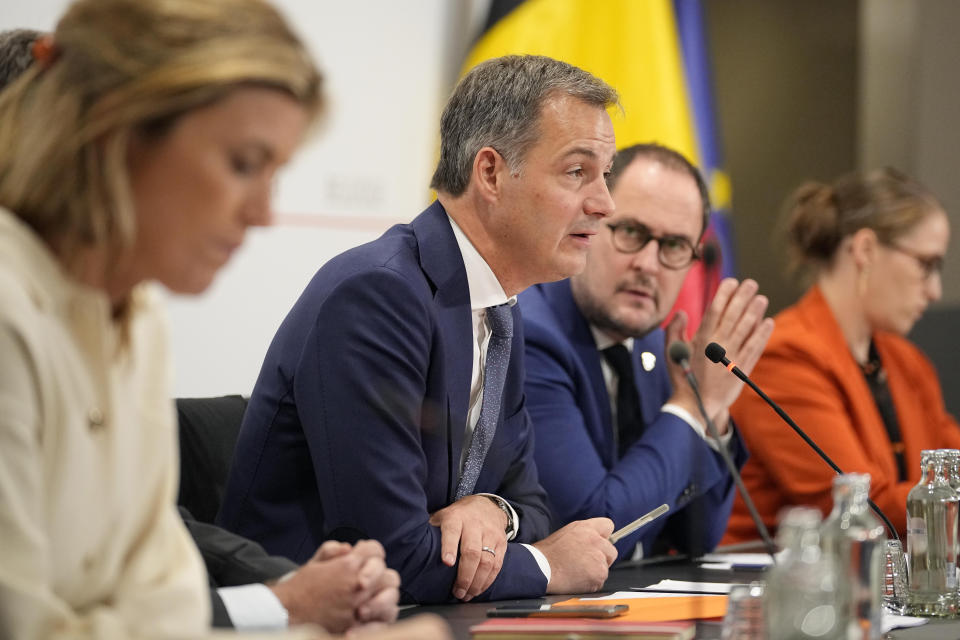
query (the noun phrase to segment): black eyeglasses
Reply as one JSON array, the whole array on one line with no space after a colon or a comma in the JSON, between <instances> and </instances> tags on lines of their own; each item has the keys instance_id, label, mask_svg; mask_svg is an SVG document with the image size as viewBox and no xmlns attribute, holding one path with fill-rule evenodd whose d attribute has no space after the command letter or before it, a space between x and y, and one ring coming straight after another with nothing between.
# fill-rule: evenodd
<instances>
[{"instance_id":1,"label":"black eyeglasses","mask_svg":"<svg viewBox=\"0 0 960 640\"><path fill-rule=\"evenodd\" d=\"M622 253L635 253L641 251L652 239L658 242L658 261L665 267L671 269L680 269L687 266L699 258L696 248L686 237L677 235L667 235L657 236L645 225L635 222L622 222L614 224L606 224L612 230L612 241L615 248Z\"/></svg>"},{"instance_id":2,"label":"black eyeglasses","mask_svg":"<svg viewBox=\"0 0 960 640\"><path fill-rule=\"evenodd\" d=\"M940 255L922 255L895 244L887 244L886 246L894 250L912 258L922 270L924 279L928 279L935 274L941 274L943 267L944 257Z\"/></svg>"}]
</instances>

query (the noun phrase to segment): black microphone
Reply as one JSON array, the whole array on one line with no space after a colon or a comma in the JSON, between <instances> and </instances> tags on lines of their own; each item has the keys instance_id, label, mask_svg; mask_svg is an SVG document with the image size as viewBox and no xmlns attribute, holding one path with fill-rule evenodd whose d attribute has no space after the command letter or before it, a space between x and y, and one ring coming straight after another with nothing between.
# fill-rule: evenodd
<instances>
[{"instance_id":1,"label":"black microphone","mask_svg":"<svg viewBox=\"0 0 960 640\"><path fill-rule=\"evenodd\" d=\"M680 366L689 383L697 393L697 397L699 400L699 391L697 381L690 367L689 359L691 355L690 350L684 342L676 340L669 344L668 349L668 356L672 362Z\"/></svg>"},{"instance_id":2,"label":"black microphone","mask_svg":"<svg viewBox=\"0 0 960 640\"><path fill-rule=\"evenodd\" d=\"M823 460L839 475L844 473L839 467L793 420L785 411L756 385L742 370L727 358L725 349L715 342L710 342L705 349L705 356L713 362L722 364L737 377L743 381L769 405L819 456ZM888 518L873 501L868 498L868 503L873 510L882 520L895 539L900 540L897 531Z\"/></svg>"},{"instance_id":3,"label":"black microphone","mask_svg":"<svg viewBox=\"0 0 960 640\"><path fill-rule=\"evenodd\" d=\"M720 249L715 242L712 240L704 244L702 255L702 260L705 268L710 269L717 267L720 261L721 255Z\"/></svg>"},{"instance_id":4,"label":"black microphone","mask_svg":"<svg viewBox=\"0 0 960 640\"><path fill-rule=\"evenodd\" d=\"M691 355L690 350L686 344L680 341L674 341L668 347L668 357L681 368L694 393L699 410L706 423L709 435L717 441L717 450L735 483L737 489L746 505L757 530L775 565L776 563L776 547L751 498L734 463L725 447L721 442L717 428L707 413L700 394L696 378L691 369L689 360Z\"/></svg>"},{"instance_id":5,"label":"black microphone","mask_svg":"<svg viewBox=\"0 0 960 640\"><path fill-rule=\"evenodd\" d=\"M712 285L712 274L719 269L722 257L721 249L717 244L715 238L711 238L709 241L705 242L702 251L701 260L703 268L705 282L703 288L702 308L705 310L709 307L714 293Z\"/></svg>"}]
</instances>

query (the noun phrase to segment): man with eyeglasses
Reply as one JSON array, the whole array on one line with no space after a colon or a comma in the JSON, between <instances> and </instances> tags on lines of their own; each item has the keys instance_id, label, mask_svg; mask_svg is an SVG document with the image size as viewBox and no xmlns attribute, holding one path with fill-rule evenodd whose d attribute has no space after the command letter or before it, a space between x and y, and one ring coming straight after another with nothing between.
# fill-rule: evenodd
<instances>
[{"instance_id":1,"label":"man with eyeglasses","mask_svg":"<svg viewBox=\"0 0 960 640\"><path fill-rule=\"evenodd\" d=\"M764 318L767 302L755 281L726 279L721 284L693 340L691 366L698 379L706 410L720 435L719 441L709 436L691 390L679 368L665 358L665 344L685 338L687 318L681 310L664 330L659 327L675 302L690 265L699 258L699 243L709 219L709 195L699 172L680 153L656 144L641 144L618 151L609 180L615 208L588 253L586 270L568 280L538 285L520 295L525 330L526 398L536 435L535 460L558 525L585 517L607 516L620 528L664 502L670 506L670 513L617 544L620 559L648 556L673 549L693 555L713 548L723 535L732 504L734 484L717 450L725 446L739 467L746 461L746 449L729 419L728 409L742 387L735 377L704 359L703 347L712 340L721 343L748 374L758 359L773 329L773 320Z\"/></svg>"}]
</instances>

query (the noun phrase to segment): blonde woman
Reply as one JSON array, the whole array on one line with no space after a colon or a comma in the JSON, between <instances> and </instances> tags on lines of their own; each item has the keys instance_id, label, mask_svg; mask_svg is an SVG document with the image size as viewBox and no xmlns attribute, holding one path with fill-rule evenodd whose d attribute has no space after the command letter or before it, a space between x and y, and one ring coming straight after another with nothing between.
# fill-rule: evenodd
<instances>
[{"instance_id":1,"label":"blonde woman","mask_svg":"<svg viewBox=\"0 0 960 640\"><path fill-rule=\"evenodd\" d=\"M751 377L846 471L871 474L871 497L904 535L906 494L918 480L921 449L960 448L960 428L946 411L937 374L925 356L904 337L930 304L941 296L941 268L949 240L949 221L940 203L917 181L891 168L842 176L831 184L809 183L799 188L789 200L789 239L798 264L813 273L815 283L796 304L777 315L774 332ZM764 521L772 530L779 508L789 505L814 505L826 512L830 510L833 472L753 393L745 392L730 409L751 454L742 474ZM725 541L755 539L755 530L742 501L736 501Z\"/></svg>"},{"instance_id":2,"label":"blonde woman","mask_svg":"<svg viewBox=\"0 0 960 640\"><path fill-rule=\"evenodd\" d=\"M33 45L35 64L0 96L0 387L0 636L20 638L196 637L207 633L210 615L206 579L200 558L173 506L176 480L175 437L162 314L149 280L181 293L201 293L242 241L247 227L270 223L270 183L322 109L320 76L297 38L270 5L254 0L81 0L70 7L52 34ZM387 631L382 637L440 637L444 632L434 621Z\"/></svg>"}]
</instances>

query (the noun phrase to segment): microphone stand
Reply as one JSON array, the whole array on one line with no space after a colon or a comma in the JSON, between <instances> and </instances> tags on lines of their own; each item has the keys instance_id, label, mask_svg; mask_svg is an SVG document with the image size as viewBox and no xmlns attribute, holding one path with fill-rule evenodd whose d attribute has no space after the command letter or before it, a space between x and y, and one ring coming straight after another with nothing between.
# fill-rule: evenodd
<instances>
[{"instance_id":1,"label":"microphone stand","mask_svg":"<svg viewBox=\"0 0 960 640\"><path fill-rule=\"evenodd\" d=\"M744 502L767 551L776 565L776 547L751 498L739 472L720 438L717 427L709 417L704 406L697 381L689 365L689 350L682 342L674 342L669 347L668 354L673 361L681 367L695 397L699 411L705 421L709 435L717 442L717 450L734 481L736 487Z\"/></svg>"},{"instance_id":2,"label":"microphone stand","mask_svg":"<svg viewBox=\"0 0 960 640\"><path fill-rule=\"evenodd\" d=\"M793 419L741 370L725 356L725 348L712 341L706 348L705 353L708 359L715 363L723 364L728 370L745 383L769 405L819 456L834 471L840 475L845 474L836 463L796 424ZM888 518L874 502L868 498L868 503L872 510L879 516L886 527L896 540L900 540L897 530Z\"/></svg>"}]
</instances>

